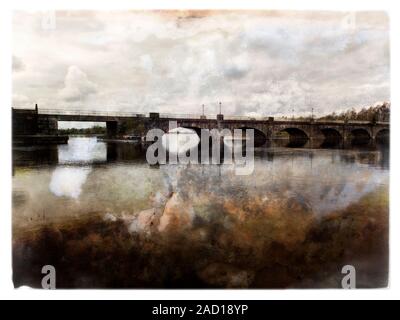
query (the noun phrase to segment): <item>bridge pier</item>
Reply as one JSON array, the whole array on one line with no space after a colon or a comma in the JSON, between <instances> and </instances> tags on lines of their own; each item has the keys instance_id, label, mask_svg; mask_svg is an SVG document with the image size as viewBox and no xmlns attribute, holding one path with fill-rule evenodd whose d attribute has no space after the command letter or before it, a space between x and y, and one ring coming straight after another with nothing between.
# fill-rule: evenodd
<instances>
[{"instance_id":1,"label":"bridge pier","mask_svg":"<svg viewBox=\"0 0 400 320\"><path fill-rule=\"evenodd\" d=\"M58 121L56 117L46 116L48 115L42 116L44 115L38 115L37 118L37 122L38 134L47 135L57 135L58 133Z\"/></svg>"},{"instance_id":2,"label":"bridge pier","mask_svg":"<svg viewBox=\"0 0 400 320\"><path fill-rule=\"evenodd\" d=\"M68 139L68 136L58 135L58 121L56 117L52 116L38 114L37 104L35 110L25 109L12 109L12 140L13 144L21 145L50 144L58 144L67 143Z\"/></svg>"},{"instance_id":3,"label":"bridge pier","mask_svg":"<svg viewBox=\"0 0 400 320\"><path fill-rule=\"evenodd\" d=\"M106 132L107 138L113 138L117 136L118 132L118 128L119 126L117 121L107 121L106 124Z\"/></svg>"}]
</instances>

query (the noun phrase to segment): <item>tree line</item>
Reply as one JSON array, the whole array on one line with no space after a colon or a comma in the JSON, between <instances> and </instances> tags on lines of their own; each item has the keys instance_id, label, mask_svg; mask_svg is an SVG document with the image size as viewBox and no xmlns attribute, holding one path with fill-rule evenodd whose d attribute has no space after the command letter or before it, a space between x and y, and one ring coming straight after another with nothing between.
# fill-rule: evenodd
<instances>
[{"instance_id":1,"label":"tree line","mask_svg":"<svg viewBox=\"0 0 400 320\"><path fill-rule=\"evenodd\" d=\"M319 119L324 120L350 120L373 121L383 121L388 122L390 119L390 102L385 102L375 106L365 107L358 111L353 108L349 110L337 113L335 112L332 113L319 118Z\"/></svg>"},{"instance_id":2,"label":"tree line","mask_svg":"<svg viewBox=\"0 0 400 320\"><path fill-rule=\"evenodd\" d=\"M86 128L76 128L60 129L57 131L61 134L70 135L96 135L105 134L106 132L106 128L101 126L92 126L94 127Z\"/></svg>"},{"instance_id":3,"label":"tree line","mask_svg":"<svg viewBox=\"0 0 400 320\"><path fill-rule=\"evenodd\" d=\"M352 120L368 121L372 122L375 121L390 122L390 102L384 102L384 103L369 107L365 107L358 111L354 108L345 111L339 112L335 112L316 118L319 120L339 120L343 121L347 120L351 121ZM308 120L312 117L310 116L286 116L280 117L283 119L305 120Z\"/></svg>"}]
</instances>

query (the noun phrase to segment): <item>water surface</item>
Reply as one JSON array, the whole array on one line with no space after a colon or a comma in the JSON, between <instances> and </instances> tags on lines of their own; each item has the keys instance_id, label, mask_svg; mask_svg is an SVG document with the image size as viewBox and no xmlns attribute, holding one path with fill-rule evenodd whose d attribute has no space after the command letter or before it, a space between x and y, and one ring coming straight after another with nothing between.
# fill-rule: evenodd
<instances>
[{"instance_id":1,"label":"water surface","mask_svg":"<svg viewBox=\"0 0 400 320\"><path fill-rule=\"evenodd\" d=\"M40 283L40 267L45 264L54 264L58 272L59 287L257 287L269 288L282 287L340 287L341 266L353 263L358 271L357 285L361 287L385 286L387 281L388 193L389 172L388 148L383 146L347 149L280 148L281 143L255 150L255 165L253 175L237 176L233 165L171 165L149 166L141 149L130 143L104 143L93 137L71 137L67 145L36 147L15 147L13 151L13 188L14 280L17 285L28 284L37 287Z\"/></svg>"}]
</instances>

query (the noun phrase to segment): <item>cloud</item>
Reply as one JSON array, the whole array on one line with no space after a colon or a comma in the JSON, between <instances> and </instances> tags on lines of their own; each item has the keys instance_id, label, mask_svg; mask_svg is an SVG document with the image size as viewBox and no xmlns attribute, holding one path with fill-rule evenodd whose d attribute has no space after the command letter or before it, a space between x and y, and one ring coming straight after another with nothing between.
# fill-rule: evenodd
<instances>
[{"instance_id":1,"label":"cloud","mask_svg":"<svg viewBox=\"0 0 400 320\"><path fill-rule=\"evenodd\" d=\"M75 66L70 66L65 77L64 84L64 88L60 90L59 95L64 101L68 102L72 102L76 101L85 100L88 96L97 92L97 86L93 82L89 81L87 75L81 70Z\"/></svg>"},{"instance_id":2,"label":"cloud","mask_svg":"<svg viewBox=\"0 0 400 320\"><path fill-rule=\"evenodd\" d=\"M59 197L66 197L76 199L78 199L82 191L82 187L86 181L89 174L91 170L90 168L84 168L62 167L58 167L52 172L51 180L49 186L50 191L55 195Z\"/></svg>"},{"instance_id":3,"label":"cloud","mask_svg":"<svg viewBox=\"0 0 400 320\"><path fill-rule=\"evenodd\" d=\"M56 12L57 28L51 31L40 28L41 14L19 12L14 15L14 53L18 70L18 58L29 68L13 73L13 94L29 97L43 107L63 107L85 101L86 108L141 112L200 113L202 104L206 105L206 113L216 113L218 100L222 102L225 114L260 114L264 115L293 114L307 114L313 106L315 114L329 113L340 107L359 107L390 99L389 26L387 14L380 12L356 12L350 21L346 12L234 11L183 12L179 11L69 12Z\"/></svg>"},{"instance_id":4,"label":"cloud","mask_svg":"<svg viewBox=\"0 0 400 320\"><path fill-rule=\"evenodd\" d=\"M243 77L248 73L250 69L250 65L249 56L246 54L241 54L241 55L234 57L231 60L230 58L224 69L224 74L227 78L238 79L242 78Z\"/></svg>"}]
</instances>

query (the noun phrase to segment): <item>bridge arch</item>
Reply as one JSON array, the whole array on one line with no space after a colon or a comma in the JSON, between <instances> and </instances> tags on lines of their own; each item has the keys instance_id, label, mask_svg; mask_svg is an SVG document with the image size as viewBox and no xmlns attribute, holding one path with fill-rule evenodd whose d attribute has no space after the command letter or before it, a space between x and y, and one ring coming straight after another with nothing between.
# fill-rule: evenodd
<instances>
[{"instance_id":1,"label":"bridge arch","mask_svg":"<svg viewBox=\"0 0 400 320\"><path fill-rule=\"evenodd\" d=\"M246 126L242 126L236 129L238 129L246 130L247 129L253 129L254 131L254 147L259 147L264 146L267 142L267 135L261 130L254 127ZM243 133L244 136L246 134L244 130Z\"/></svg>"},{"instance_id":2,"label":"bridge arch","mask_svg":"<svg viewBox=\"0 0 400 320\"><path fill-rule=\"evenodd\" d=\"M324 138L329 139L342 139L342 135L337 129L328 127L329 128L325 128L321 129L322 135L323 133Z\"/></svg>"},{"instance_id":3,"label":"bridge arch","mask_svg":"<svg viewBox=\"0 0 400 320\"><path fill-rule=\"evenodd\" d=\"M188 154L192 149L196 148L200 145L201 133L201 129L196 127L177 126L179 127L174 128L165 132L162 137L162 143L165 149L174 153L184 153Z\"/></svg>"},{"instance_id":4,"label":"bridge arch","mask_svg":"<svg viewBox=\"0 0 400 320\"><path fill-rule=\"evenodd\" d=\"M350 132L350 136L354 139L371 139L371 135L367 129L361 128L355 128L357 129L352 129Z\"/></svg>"},{"instance_id":5,"label":"bridge arch","mask_svg":"<svg viewBox=\"0 0 400 320\"><path fill-rule=\"evenodd\" d=\"M309 138L308 134L303 130L299 128L293 127L289 127L281 130L280 131L280 132L284 132L288 134L290 139L303 139L308 140Z\"/></svg>"},{"instance_id":6,"label":"bridge arch","mask_svg":"<svg viewBox=\"0 0 400 320\"><path fill-rule=\"evenodd\" d=\"M303 147L309 140L309 135L303 130L299 128L295 127L289 127L281 129L277 132L278 136L284 134L286 134L288 139L284 146L287 147Z\"/></svg>"},{"instance_id":7,"label":"bridge arch","mask_svg":"<svg viewBox=\"0 0 400 320\"><path fill-rule=\"evenodd\" d=\"M357 145L359 145L368 144L372 138L370 133L367 129L361 128L356 128L350 131L350 135L351 143Z\"/></svg>"},{"instance_id":8,"label":"bridge arch","mask_svg":"<svg viewBox=\"0 0 400 320\"><path fill-rule=\"evenodd\" d=\"M321 147L335 147L339 145L343 140L343 136L342 135L337 129L329 127L321 129L321 131L324 140L323 141L321 145Z\"/></svg>"},{"instance_id":9,"label":"bridge arch","mask_svg":"<svg viewBox=\"0 0 400 320\"><path fill-rule=\"evenodd\" d=\"M209 130L207 128L203 128L191 125L186 125L183 124L177 128L180 128L192 130L196 133L199 139L198 147L201 148L202 144L202 143L206 143L202 138L201 133L202 129L206 129ZM208 145L209 147L212 146L212 138L210 135L208 138Z\"/></svg>"}]
</instances>

